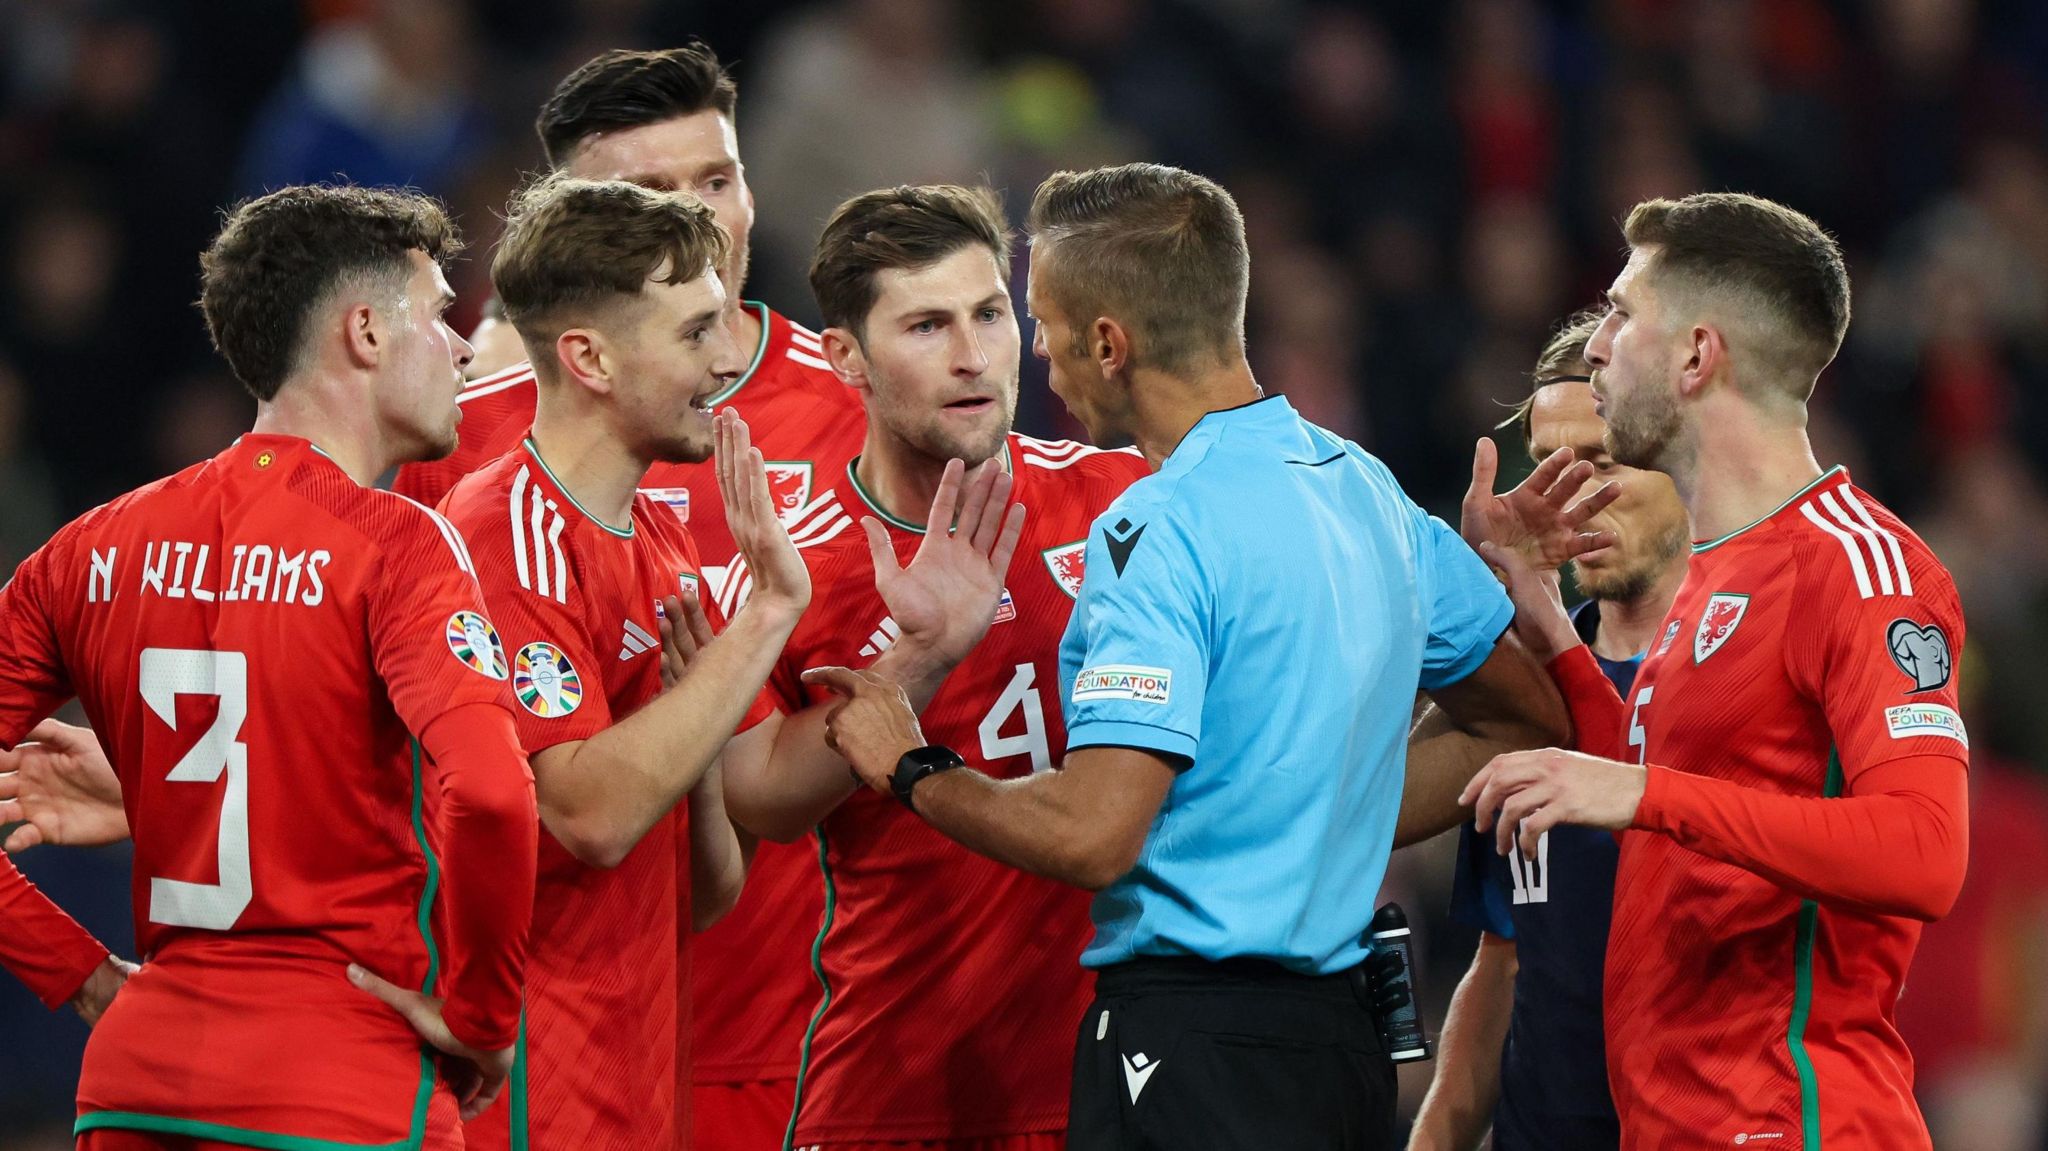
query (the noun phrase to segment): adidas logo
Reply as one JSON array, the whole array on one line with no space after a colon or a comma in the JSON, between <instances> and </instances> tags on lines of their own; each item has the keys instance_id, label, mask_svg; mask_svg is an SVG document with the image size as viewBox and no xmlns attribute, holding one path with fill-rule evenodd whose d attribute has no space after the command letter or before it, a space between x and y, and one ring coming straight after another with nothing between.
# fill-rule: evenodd
<instances>
[{"instance_id":1,"label":"adidas logo","mask_svg":"<svg viewBox=\"0 0 2048 1151\"><path fill-rule=\"evenodd\" d=\"M627 661L659 646L659 641L630 619L625 622L621 650L618 657L620 661Z\"/></svg>"},{"instance_id":2,"label":"adidas logo","mask_svg":"<svg viewBox=\"0 0 2048 1151\"><path fill-rule=\"evenodd\" d=\"M871 635L868 642L861 650L860 654L865 657L875 657L891 648L901 635L901 629L892 618L885 616L878 627Z\"/></svg>"}]
</instances>

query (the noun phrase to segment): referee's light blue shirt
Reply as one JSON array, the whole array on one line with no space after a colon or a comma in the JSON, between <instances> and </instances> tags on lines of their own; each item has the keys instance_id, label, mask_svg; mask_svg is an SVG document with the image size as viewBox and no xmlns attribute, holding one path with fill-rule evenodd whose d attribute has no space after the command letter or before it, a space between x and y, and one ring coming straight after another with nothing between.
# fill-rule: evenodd
<instances>
[{"instance_id":1,"label":"referee's light blue shirt","mask_svg":"<svg viewBox=\"0 0 2048 1151\"><path fill-rule=\"evenodd\" d=\"M1367 953L1361 941L1393 845L1414 694L1462 680L1485 661L1512 618L1512 606L1491 573L1450 528L1409 501L1384 465L1357 446L1302 419L1282 397L1205 415L1155 473L1134 484L1096 520L1087 545L1085 580L1060 649L1069 749L1106 745L1150 749L1182 765L1132 871L1099 894L1092 907L1097 932L1082 961L1093 968L1141 957L1264 958L1304 973L1332 973L1360 963Z\"/></svg>"}]
</instances>

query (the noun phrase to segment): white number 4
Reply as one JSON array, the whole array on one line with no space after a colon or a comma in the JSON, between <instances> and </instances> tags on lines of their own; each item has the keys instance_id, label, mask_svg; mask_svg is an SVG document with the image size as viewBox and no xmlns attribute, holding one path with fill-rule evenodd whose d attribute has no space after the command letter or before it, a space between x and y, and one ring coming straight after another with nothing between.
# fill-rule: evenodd
<instances>
[{"instance_id":1,"label":"white number 4","mask_svg":"<svg viewBox=\"0 0 2048 1151\"><path fill-rule=\"evenodd\" d=\"M1029 753L1034 773L1052 769L1040 693L1034 686L1035 668L1032 663L1017 664L1011 680L978 727L983 762L991 764L1008 756ZM1025 731L1020 735L1002 736L998 733L1016 710L1022 712Z\"/></svg>"},{"instance_id":2,"label":"white number 4","mask_svg":"<svg viewBox=\"0 0 2048 1151\"><path fill-rule=\"evenodd\" d=\"M226 775L218 832L218 884L204 884L152 877L149 919L153 923L223 931L231 928L252 899L248 809L247 746L237 740L248 713L246 656L239 652L152 648L141 652L140 691L149 708L173 730L177 728L176 696L183 694L217 696L220 704L214 722L168 773L168 782L216 783Z\"/></svg>"}]
</instances>

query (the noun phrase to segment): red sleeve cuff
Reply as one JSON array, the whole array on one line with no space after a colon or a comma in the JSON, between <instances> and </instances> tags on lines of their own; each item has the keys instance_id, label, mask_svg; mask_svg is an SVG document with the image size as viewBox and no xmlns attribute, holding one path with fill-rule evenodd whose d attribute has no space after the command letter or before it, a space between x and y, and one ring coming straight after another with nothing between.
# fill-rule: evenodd
<instances>
[{"instance_id":1,"label":"red sleeve cuff","mask_svg":"<svg viewBox=\"0 0 2048 1151\"><path fill-rule=\"evenodd\" d=\"M92 935L45 896L4 857L0 855L0 964L22 981L45 1006L55 1011L73 998L94 970L109 957L109 952Z\"/></svg>"},{"instance_id":2,"label":"red sleeve cuff","mask_svg":"<svg viewBox=\"0 0 2048 1151\"><path fill-rule=\"evenodd\" d=\"M1566 702L1573 723L1575 748L1585 753L1611 759L1625 759L1622 734L1626 719L1626 708L1612 682L1602 670L1588 645L1579 644L1558 655L1546 665L1546 670L1557 684Z\"/></svg>"},{"instance_id":3,"label":"red sleeve cuff","mask_svg":"<svg viewBox=\"0 0 2048 1151\"><path fill-rule=\"evenodd\" d=\"M1657 765L1646 765L1645 790L1631 824L1631 829L1661 832L1671 830L1675 823L1673 806L1682 804L1688 792L1686 781L1690 778L1683 773Z\"/></svg>"}]
</instances>

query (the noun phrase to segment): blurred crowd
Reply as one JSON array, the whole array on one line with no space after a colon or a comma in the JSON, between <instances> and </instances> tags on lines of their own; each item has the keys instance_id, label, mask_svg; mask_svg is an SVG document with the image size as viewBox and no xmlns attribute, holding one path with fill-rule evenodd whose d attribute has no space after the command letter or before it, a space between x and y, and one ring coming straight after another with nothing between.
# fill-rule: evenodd
<instances>
[{"instance_id":1,"label":"blurred crowd","mask_svg":"<svg viewBox=\"0 0 2048 1151\"><path fill-rule=\"evenodd\" d=\"M1249 349L1261 383L1381 456L1424 505L1455 515L1474 440L1528 389L1527 372L1547 328L1596 297L1620 263L1619 215L1640 198L1716 189L1748 190L1798 206L1841 236L1854 283L1856 320L1813 408L1816 448L1908 518L1956 574L1970 620L1966 682L1975 794L1971 879L1955 915L1929 930L1899 1015L1918 1056L1922 1097L1944 1151L2048 1147L2048 659L2048 178L2048 7L2035 0L1055 0L854 0L716 5L676 0L0 0L0 573L86 506L214 452L246 426L252 407L208 349L196 310L196 260L226 203L272 186L321 179L414 185L447 199L479 252L488 252L507 193L541 162L531 118L555 79L599 49L708 40L739 76L741 150L759 207L749 294L814 323L803 271L822 219L844 195L889 183L981 180L1001 188L1015 218L1048 171L1144 158L1215 176L1242 202L1254 250ZM0 1150L64 1145L82 1028L0 979ZM1447 844L1405 853L1389 885L1420 919L1435 997L1447 995L1473 944L1440 921L1451 867ZM39 851L22 865L111 941L127 937L122 854ZM1029 365L1020 429L1071 433ZM487 293L487 258L470 258L453 275L469 318Z\"/></svg>"}]
</instances>

